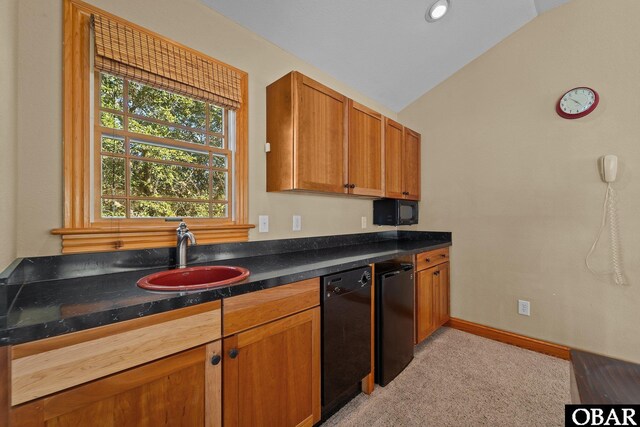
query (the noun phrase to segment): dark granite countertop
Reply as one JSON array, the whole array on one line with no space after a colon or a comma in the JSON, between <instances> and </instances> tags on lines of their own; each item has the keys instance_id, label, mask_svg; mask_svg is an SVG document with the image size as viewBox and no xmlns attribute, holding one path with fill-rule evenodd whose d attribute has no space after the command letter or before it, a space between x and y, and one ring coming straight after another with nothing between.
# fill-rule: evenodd
<instances>
[{"instance_id":1,"label":"dark granite countertop","mask_svg":"<svg viewBox=\"0 0 640 427\"><path fill-rule=\"evenodd\" d=\"M571 354L573 373L581 404L640 404L640 364L633 363L582 351L572 350Z\"/></svg>"},{"instance_id":2,"label":"dark granite countertop","mask_svg":"<svg viewBox=\"0 0 640 427\"><path fill-rule=\"evenodd\" d=\"M0 330L0 339L6 344L18 344L131 319L333 273L361 266L451 245L451 233L394 231L387 232L315 238L293 239L220 245L198 246L192 248L189 265L234 265L248 268L252 274L245 281L224 287L184 293L172 292L150 292L137 287L136 281L145 275L169 269L175 263L175 249L119 252L115 253L34 258L19 260L0 276L0 285L7 293L6 323Z\"/></svg>"}]
</instances>

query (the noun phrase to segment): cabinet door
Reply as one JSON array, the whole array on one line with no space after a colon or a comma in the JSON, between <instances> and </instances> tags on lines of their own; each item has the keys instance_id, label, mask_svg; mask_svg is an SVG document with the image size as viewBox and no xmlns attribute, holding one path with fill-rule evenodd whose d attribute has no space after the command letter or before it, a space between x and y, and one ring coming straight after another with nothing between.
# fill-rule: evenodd
<instances>
[{"instance_id":1,"label":"cabinet door","mask_svg":"<svg viewBox=\"0 0 640 427\"><path fill-rule=\"evenodd\" d=\"M294 151L295 155L294 170L294 187L298 189L316 191L343 193L347 191L344 186L346 182L347 112L348 105L346 97L304 76L297 74L296 84L297 94L297 104L294 129Z\"/></svg>"},{"instance_id":2,"label":"cabinet door","mask_svg":"<svg viewBox=\"0 0 640 427\"><path fill-rule=\"evenodd\" d=\"M409 129L404 128L404 141L402 155L403 173L403 191L406 199L415 200L420 200L420 195L421 166L420 153L421 135Z\"/></svg>"},{"instance_id":3,"label":"cabinet door","mask_svg":"<svg viewBox=\"0 0 640 427\"><path fill-rule=\"evenodd\" d=\"M437 295L437 285L438 265L418 272L416 276L417 280L416 293L416 343L419 343L429 336L436 328L436 306L434 302Z\"/></svg>"},{"instance_id":4,"label":"cabinet door","mask_svg":"<svg viewBox=\"0 0 640 427\"><path fill-rule=\"evenodd\" d=\"M349 149L348 178L349 190L351 194L371 196L383 196L383 158L384 154L383 137L383 122L381 114L350 100L349 117L349 138L348 145Z\"/></svg>"},{"instance_id":5,"label":"cabinet door","mask_svg":"<svg viewBox=\"0 0 640 427\"><path fill-rule=\"evenodd\" d=\"M385 197L400 199L404 197L403 180L404 170L403 163L403 126L400 124L388 118L385 118L385 182Z\"/></svg>"},{"instance_id":6,"label":"cabinet door","mask_svg":"<svg viewBox=\"0 0 640 427\"><path fill-rule=\"evenodd\" d=\"M213 366L212 357L221 352L221 341L212 342L162 359L12 408L11 413L11 427L42 426L86 426L132 427L181 426L203 426L212 427L221 425L221 362Z\"/></svg>"},{"instance_id":7,"label":"cabinet door","mask_svg":"<svg viewBox=\"0 0 640 427\"><path fill-rule=\"evenodd\" d=\"M312 425L320 420L320 308L316 307L229 337L224 339L224 426L283 426Z\"/></svg>"},{"instance_id":8,"label":"cabinet door","mask_svg":"<svg viewBox=\"0 0 640 427\"><path fill-rule=\"evenodd\" d=\"M445 324L450 318L450 283L449 279L450 275L450 266L449 262L447 262L439 265L438 277L439 295L439 319L438 324L441 325Z\"/></svg>"}]
</instances>

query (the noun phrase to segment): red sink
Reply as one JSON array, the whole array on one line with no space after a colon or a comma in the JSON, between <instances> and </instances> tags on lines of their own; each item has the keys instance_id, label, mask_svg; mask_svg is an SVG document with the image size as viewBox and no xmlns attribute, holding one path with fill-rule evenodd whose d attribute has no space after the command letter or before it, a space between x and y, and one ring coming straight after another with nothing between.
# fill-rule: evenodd
<instances>
[{"instance_id":1,"label":"red sink","mask_svg":"<svg viewBox=\"0 0 640 427\"><path fill-rule=\"evenodd\" d=\"M186 291L202 289L227 285L239 282L247 278L250 274L249 270L240 267L230 266L202 266L170 270L152 274L141 278L137 283L138 286L145 289L155 291Z\"/></svg>"}]
</instances>

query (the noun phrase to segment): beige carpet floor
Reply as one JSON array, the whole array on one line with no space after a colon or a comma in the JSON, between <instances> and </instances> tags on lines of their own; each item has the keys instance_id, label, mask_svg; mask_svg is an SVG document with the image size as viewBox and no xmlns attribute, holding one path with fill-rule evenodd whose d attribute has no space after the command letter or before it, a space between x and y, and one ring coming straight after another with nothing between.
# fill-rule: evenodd
<instances>
[{"instance_id":1,"label":"beige carpet floor","mask_svg":"<svg viewBox=\"0 0 640 427\"><path fill-rule=\"evenodd\" d=\"M570 403L569 378L569 362L494 341L449 328L442 328L415 349L415 359L398 377L384 388L378 386L370 396L360 394L326 422L323 427L340 426L562 426L564 422L564 404Z\"/></svg>"}]
</instances>

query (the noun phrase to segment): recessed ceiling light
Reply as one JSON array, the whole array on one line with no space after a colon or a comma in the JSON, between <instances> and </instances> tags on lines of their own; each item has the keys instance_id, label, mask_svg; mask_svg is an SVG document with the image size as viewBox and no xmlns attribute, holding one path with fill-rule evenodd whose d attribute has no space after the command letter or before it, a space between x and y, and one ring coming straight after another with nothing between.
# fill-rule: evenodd
<instances>
[{"instance_id":1,"label":"recessed ceiling light","mask_svg":"<svg viewBox=\"0 0 640 427\"><path fill-rule=\"evenodd\" d=\"M450 5L450 0L436 0L427 11L425 18L428 22L434 22L442 18L446 14L449 9Z\"/></svg>"}]
</instances>

